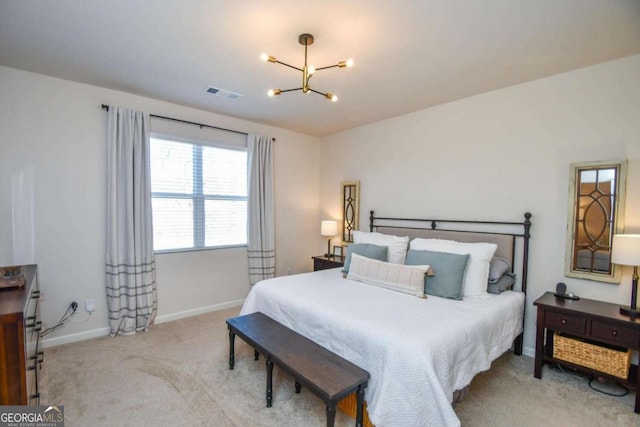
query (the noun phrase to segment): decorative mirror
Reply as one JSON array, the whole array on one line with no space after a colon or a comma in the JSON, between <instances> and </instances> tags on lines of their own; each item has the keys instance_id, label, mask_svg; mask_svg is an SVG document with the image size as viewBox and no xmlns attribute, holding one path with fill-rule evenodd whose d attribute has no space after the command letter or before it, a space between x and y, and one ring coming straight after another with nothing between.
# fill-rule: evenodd
<instances>
[{"instance_id":1,"label":"decorative mirror","mask_svg":"<svg viewBox=\"0 0 640 427\"><path fill-rule=\"evenodd\" d=\"M342 224L342 238L343 242L353 242L353 231L358 230L359 224L359 203L360 197L359 195L360 185L359 181L346 181L341 184L342 189L341 194L343 203L342 206L343 219Z\"/></svg>"},{"instance_id":2,"label":"decorative mirror","mask_svg":"<svg viewBox=\"0 0 640 427\"><path fill-rule=\"evenodd\" d=\"M611 263L611 248L613 235L623 231L622 217L618 214L623 211L626 176L626 161L617 162L596 162L572 164L568 216L567 242L565 266L565 276L612 283L620 283L620 269Z\"/></svg>"}]
</instances>

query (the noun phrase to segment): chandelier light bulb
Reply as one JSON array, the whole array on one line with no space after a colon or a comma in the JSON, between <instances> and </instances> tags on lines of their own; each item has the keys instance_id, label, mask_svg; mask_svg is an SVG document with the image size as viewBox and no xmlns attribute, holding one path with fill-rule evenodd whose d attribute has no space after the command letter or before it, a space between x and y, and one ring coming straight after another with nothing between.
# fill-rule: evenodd
<instances>
[{"instance_id":1,"label":"chandelier light bulb","mask_svg":"<svg viewBox=\"0 0 640 427\"><path fill-rule=\"evenodd\" d=\"M348 59L346 62L346 66L349 68L353 66L354 64L354 63L353 59Z\"/></svg>"},{"instance_id":2,"label":"chandelier light bulb","mask_svg":"<svg viewBox=\"0 0 640 427\"><path fill-rule=\"evenodd\" d=\"M276 96L281 94L281 90L279 89L270 89L267 94L271 97Z\"/></svg>"},{"instance_id":3,"label":"chandelier light bulb","mask_svg":"<svg viewBox=\"0 0 640 427\"><path fill-rule=\"evenodd\" d=\"M276 62L276 58L267 54L268 53L263 53L260 55L260 59L264 62L270 62L274 63Z\"/></svg>"},{"instance_id":4,"label":"chandelier light bulb","mask_svg":"<svg viewBox=\"0 0 640 427\"><path fill-rule=\"evenodd\" d=\"M335 94L330 93L326 93L325 96L325 97L333 102L335 102L339 99L338 98Z\"/></svg>"}]
</instances>

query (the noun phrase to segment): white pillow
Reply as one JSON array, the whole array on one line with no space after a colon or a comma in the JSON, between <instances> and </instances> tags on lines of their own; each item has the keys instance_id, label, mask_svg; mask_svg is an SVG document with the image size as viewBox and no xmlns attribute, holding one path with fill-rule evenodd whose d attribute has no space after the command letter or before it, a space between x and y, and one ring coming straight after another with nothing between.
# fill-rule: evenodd
<instances>
[{"instance_id":1,"label":"white pillow","mask_svg":"<svg viewBox=\"0 0 640 427\"><path fill-rule=\"evenodd\" d=\"M425 274L429 274L430 266L413 266L389 263L369 258L353 253L351 258L351 262L347 279L354 280L400 292L423 298L427 298L424 292L425 278Z\"/></svg>"},{"instance_id":2,"label":"white pillow","mask_svg":"<svg viewBox=\"0 0 640 427\"><path fill-rule=\"evenodd\" d=\"M398 264L404 264L409 241L409 236L401 237L374 232L353 231L354 244L365 243L388 247L387 258L387 262Z\"/></svg>"},{"instance_id":3,"label":"white pillow","mask_svg":"<svg viewBox=\"0 0 640 427\"><path fill-rule=\"evenodd\" d=\"M421 250L426 250L459 254L470 254L469 263L467 267L463 281L463 296L473 296L486 295L487 285L491 260L498 246L492 243L466 243L440 239L429 239L415 238L410 243L410 249Z\"/></svg>"}]
</instances>

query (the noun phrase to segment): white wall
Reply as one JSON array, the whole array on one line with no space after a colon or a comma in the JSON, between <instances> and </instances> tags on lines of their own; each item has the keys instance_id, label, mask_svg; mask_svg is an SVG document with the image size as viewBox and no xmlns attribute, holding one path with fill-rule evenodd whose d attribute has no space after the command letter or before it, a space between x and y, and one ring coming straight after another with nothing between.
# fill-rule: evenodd
<instances>
[{"instance_id":1,"label":"white wall","mask_svg":"<svg viewBox=\"0 0 640 427\"><path fill-rule=\"evenodd\" d=\"M323 242L319 234L319 141L315 138L281 129L227 117L134 95L25 72L0 66L0 266L32 261L39 265L39 278L44 297L42 307L44 323L51 325L56 323L71 301L89 299L97 300L97 312L84 323L68 323L44 343L53 344L104 334L108 327L104 286L106 160L105 156L106 114L100 104L113 104L161 115L275 137L276 243L278 275L308 271L312 268L310 256L321 251ZM165 254L157 256L159 321L172 319L240 302L249 291L245 248ZM20 222L12 216L14 210L28 220ZM83 312L73 320L79 321L88 317Z\"/></svg>"},{"instance_id":2,"label":"white wall","mask_svg":"<svg viewBox=\"0 0 640 427\"><path fill-rule=\"evenodd\" d=\"M629 160L626 208L626 232L640 232L640 56L635 56L489 93L372 124L321 139L138 96L1 67L0 71L0 266L25 261L14 257L14 252L33 256L40 268L40 282L44 292L43 318L50 325L56 322L71 300L97 299L98 312L85 323L68 323L48 341L52 344L104 333L107 326L104 291L105 157L106 115L100 104L114 104L158 114L276 137L276 232L279 275L311 270L310 255L323 252L326 242L319 235L319 220L340 217L340 181L361 180L361 228L366 230L368 211L375 208L380 214L518 220L526 210L534 213L525 346L532 351L535 318L531 301L563 280L581 296L619 303L629 303L630 270L626 269L620 286L563 277L570 162L622 158ZM248 293L245 251L241 249L158 255L159 320L167 320L238 302ZM11 217L14 210L27 219L20 224Z\"/></svg>"},{"instance_id":3,"label":"white wall","mask_svg":"<svg viewBox=\"0 0 640 427\"><path fill-rule=\"evenodd\" d=\"M439 217L467 219L520 220L526 210L533 214L527 318L525 330L525 350L531 354L534 346L535 314L532 302L546 291L554 289L557 282L564 281L572 292L588 298L628 304L630 296L631 269L625 269L621 286L563 277L570 162L628 158L628 174L626 208L626 232L640 232L640 56L635 56L499 90L353 129L323 139L320 204L323 216L340 218L339 184L343 180L361 180L361 229L367 230L369 209L383 216Z\"/></svg>"}]
</instances>

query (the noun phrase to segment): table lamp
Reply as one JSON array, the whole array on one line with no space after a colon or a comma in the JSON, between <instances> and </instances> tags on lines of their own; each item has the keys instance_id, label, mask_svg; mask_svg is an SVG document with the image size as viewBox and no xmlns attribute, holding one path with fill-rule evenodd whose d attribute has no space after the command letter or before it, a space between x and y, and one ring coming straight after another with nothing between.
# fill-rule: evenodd
<instances>
[{"instance_id":1,"label":"table lamp","mask_svg":"<svg viewBox=\"0 0 640 427\"><path fill-rule=\"evenodd\" d=\"M633 266L632 286L631 295L631 301L630 306L620 306L620 314L632 317L640 317L640 312L637 308L638 267L640 264L640 234L617 234L613 236L611 262L615 264L622 265Z\"/></svg>"},{"instance_id":2,"label":"table lamp","mask_svg":"<svg viewBox=\"0 0 640 427\"><path fill-rule=\"evenodd\" d=\"M337 225L337 221L326 220L321 222L321 235L323 236L332 237L338 235ZM327 257L332 257L330 246L331 238L328 238L328 246L327 253L324 255Z\"/></svg>"}]
</instances>

